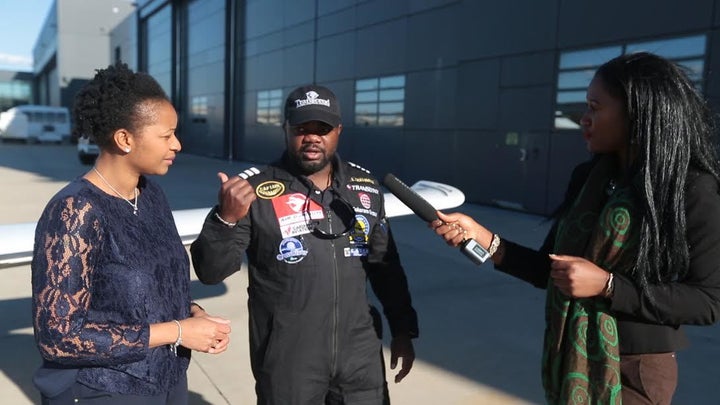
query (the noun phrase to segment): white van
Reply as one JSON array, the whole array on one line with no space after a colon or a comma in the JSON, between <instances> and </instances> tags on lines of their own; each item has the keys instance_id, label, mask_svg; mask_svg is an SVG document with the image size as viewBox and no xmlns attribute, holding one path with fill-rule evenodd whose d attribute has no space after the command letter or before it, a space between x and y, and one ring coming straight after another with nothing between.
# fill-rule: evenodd
<instances>
[{"instance_id":1,"label":"white van","mask_svg":"<svg viewBox=\"0 0 720 405\"><path fill-rule=\"evenodd\" d=\"M59 143L70 136L70 116L67 107L57 107L37 105L21 105L8 109L7 111L0 113L0 140L13 139L18 140L22 140L29 143L44 142L54 142Z\"/></svg>"}]
</instances>

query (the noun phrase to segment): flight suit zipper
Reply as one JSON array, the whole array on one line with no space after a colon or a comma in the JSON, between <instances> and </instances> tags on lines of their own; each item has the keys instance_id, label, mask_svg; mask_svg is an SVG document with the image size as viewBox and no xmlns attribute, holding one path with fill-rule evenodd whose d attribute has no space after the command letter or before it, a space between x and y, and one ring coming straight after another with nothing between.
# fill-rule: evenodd
<instances>
[{"instance_id":1,"label":"flight suit zipper","mask_svg":"<svg viewBox=\"0 0 720 405\"><path fill-rule=\"evenodd\" d=\"M331 239L330 244L332 250L333 270L333 279L334 283L333 292L333 320L332 343L331 372L331 376L335 376L337 369L338 342L339 338L338 334L339 326L339 279L335 240ZM332 216L329 206L326 210L328 221L328 226L329 232L333 233Z\"/></svg>"}]
</instances>

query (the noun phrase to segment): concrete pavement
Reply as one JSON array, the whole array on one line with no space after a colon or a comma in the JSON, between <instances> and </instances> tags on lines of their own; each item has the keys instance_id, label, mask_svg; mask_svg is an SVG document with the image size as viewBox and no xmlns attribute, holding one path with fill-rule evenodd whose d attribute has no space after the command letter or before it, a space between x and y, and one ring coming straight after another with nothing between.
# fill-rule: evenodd
<instances>
[{"instance_id":1,"label":"concrete pavement","mask_svg":"<svg viewBox=\"0 0 720 405\"><path fill-rule=\"evenodd\" d=\"M493 270L491 265L475 266L457 251L446 246L415 216L392 218L392 225L407 272L415 306L420 318L421 336L416 342L417 359L411 374L400 384L390 384L393 404L522 404L543 402L539 370L543 325L544 292ZM247 340L247 272L241 271L217 286L203 286L193 277L192 294L209 312L230 318L234 322L231 349L220 355L194 354L189 373L191 404L254 404L254 383L249 367ZM0 224L35 221L49 198L68 181L89 169L76 160L74 146L0 144ZM3 404L38 404L38 396L31 382L31 375L41 360L34 346L31 326L29 265L0 269L0 393ZM720 326L687 328L693 347L680 354L680 383L674 404L720 404L716 389L720 380L716 365L720 363ZM168 175L158 178L167 194L173 209L209 207L215 202L218 182L214 174L219 170L235 173L249 165L181 154ZM550 225L541 217L467 203L458 209L475 217L504 237L531 246L538 246ZM389 381L395 373L388 369Z\"/></svg>"}]
</instances>

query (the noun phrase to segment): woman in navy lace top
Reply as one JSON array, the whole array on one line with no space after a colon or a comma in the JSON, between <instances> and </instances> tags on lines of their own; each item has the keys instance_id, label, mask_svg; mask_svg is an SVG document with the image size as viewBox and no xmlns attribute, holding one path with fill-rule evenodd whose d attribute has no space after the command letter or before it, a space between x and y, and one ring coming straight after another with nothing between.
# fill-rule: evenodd
<instances>
[{"instance_id":1,"label":"woman in navy lace top","mask_svg":"<svg viewBox=\"0 0 720 405\"><path fill-rule=\"evenodd\" d=\"M123 63L102 70L79 92L75 102L74 115L77 133L92 136L102 150L92 170L71 182L51 199L38 222L32 266L33 311L35 338L44 361L34 380L42 395L43 404L68 404L93 399L93 403L114 404L187 404L187 370L191 350L213 353L224 352L229 341L229 321L209 315L189 298L189 260L176 229L170 208L160 187L144 175L164 175L182 147L175 134L177 114L160 86L147 74L131 72Z\"/></svg>"}]
</instances>

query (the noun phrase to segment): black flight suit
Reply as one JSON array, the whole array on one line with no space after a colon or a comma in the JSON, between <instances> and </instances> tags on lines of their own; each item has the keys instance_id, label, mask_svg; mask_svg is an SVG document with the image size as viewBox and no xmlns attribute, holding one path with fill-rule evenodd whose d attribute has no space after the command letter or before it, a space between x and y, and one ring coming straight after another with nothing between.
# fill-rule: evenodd
<instances>
[{"instance_id":1,"label":"black flight suit","mask_svg":"<svg viewBox=\"0 0 720 405\"><path fill-rule=\"evenodd\" d=\"M240 269L243 257L247 253L249 273L248 301L251 365L256 381L257 404L288 405L323 404L328 392L341 396L345 404L383 404L385 381L380 339L375 328L366 289L367 279L381 303L393 336L404 335L418 337L416 313L412 307L407 282L385 214L383 193L378 181L366 170L335 157L331 187L323 191L315 188L306 176L292 173L285 154L282 159L247 180L255 187L257 198L246 217L233 228L219 222L214 215L215 209L208 215L200 235L190 248L197 277L204 283L217 283Z\"/></svg>"}]
</instances>

